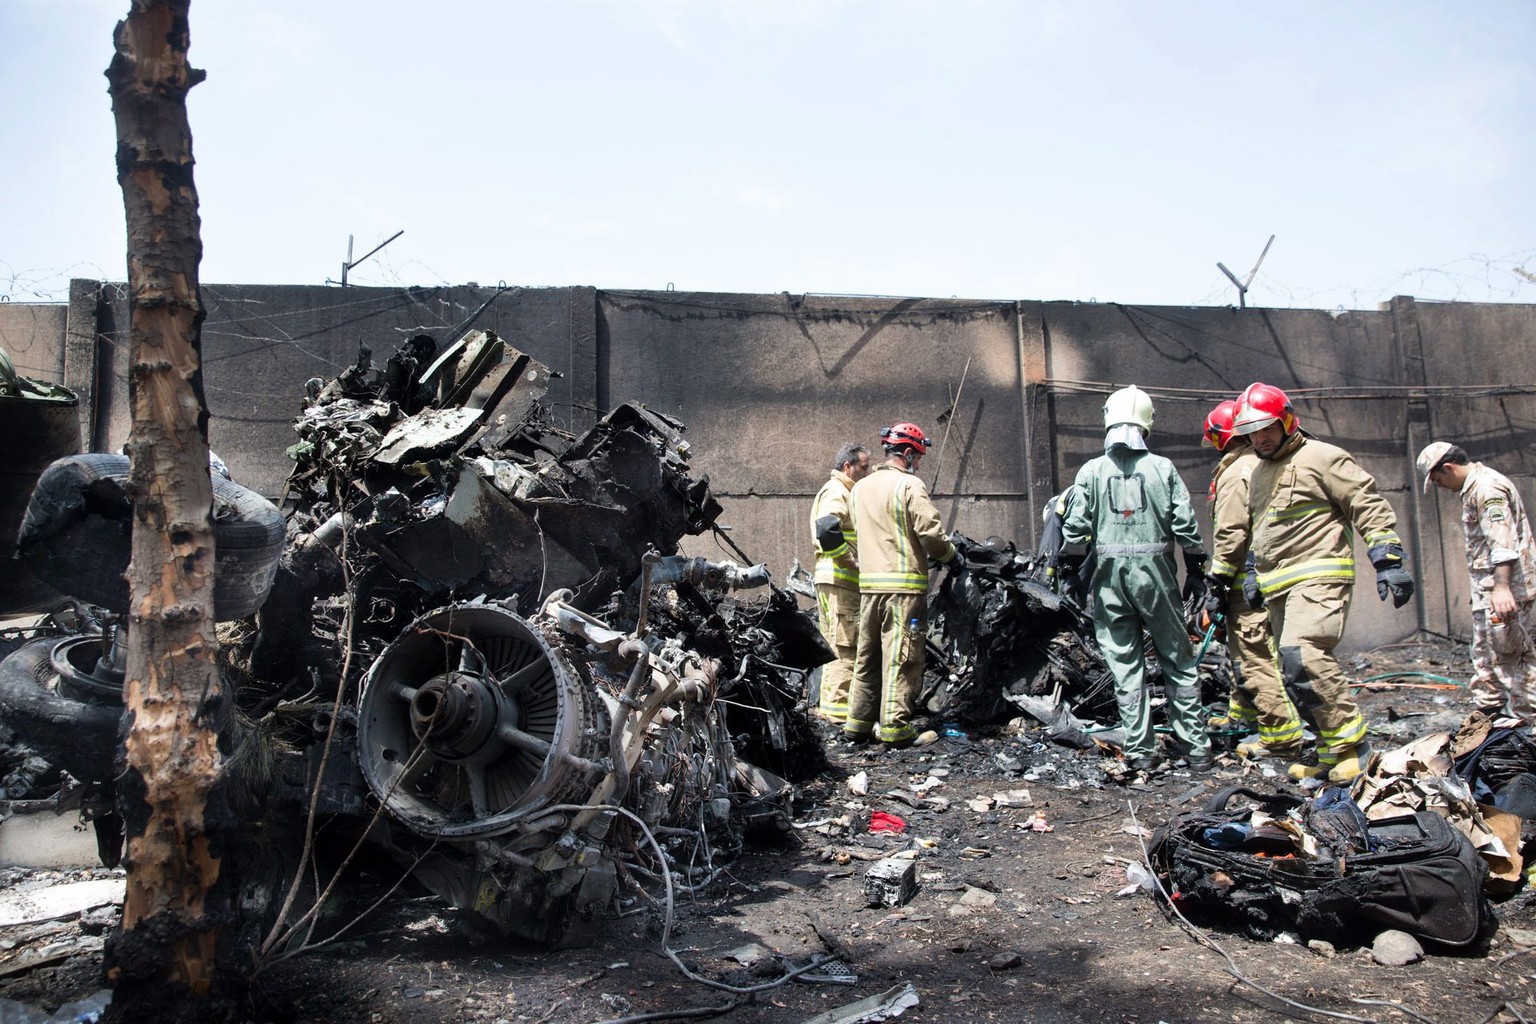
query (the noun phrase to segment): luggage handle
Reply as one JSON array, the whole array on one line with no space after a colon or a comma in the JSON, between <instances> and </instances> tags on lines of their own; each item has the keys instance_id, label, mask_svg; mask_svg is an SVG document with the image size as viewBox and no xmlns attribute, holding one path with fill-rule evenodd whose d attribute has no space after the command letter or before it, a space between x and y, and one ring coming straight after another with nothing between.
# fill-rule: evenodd
<instances>
[{"instance_id":1,"label":"luggage handle","mask_svg":"<svg viewBox=\"0 0 1536 1024\"><path fill-rule=\"evenodd\" d=\"M1300 806L1307 801L1303 798L1284 793L1265 793L1239 785L1224 788L1213 795L1204 806L1204 813L1215 814L1224 811L1228 802L1235 796L1245 796L1256 801L1266 810L1284 809L1288 810Z\"/></svg>"}]
</instances>

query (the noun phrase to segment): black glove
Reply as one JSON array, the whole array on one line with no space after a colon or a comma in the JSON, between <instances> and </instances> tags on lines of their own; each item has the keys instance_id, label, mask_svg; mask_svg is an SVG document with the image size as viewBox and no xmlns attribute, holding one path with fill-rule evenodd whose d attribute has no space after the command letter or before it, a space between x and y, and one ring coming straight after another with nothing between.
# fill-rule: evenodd
<instances>
[{"instance_id":1,"label":"black glove","mask_svg":"<svg viewBox=\"0 0 1536 1024\"><path fill-rule=\"evenodd\" d=\"M1401 544L1395 542L1373 546L1367 554L1376 570L1379 599L1385 601L1390 593L1395 608L1400 608L1411 599L1415 589L1413 581L1404 565L1406 556Z\"/></svg>"},{"instance_id":2,"label":"black glove","mask_svg":"<svg viewBox=\"0 0 1536 1024\"><path fill-rule=\"evenodd\" d=\"M950 538L951 542L955 548L960 564L964 564L969 552L972 548L971 542L966 538L957 534Z\"/></svg>"},{"instance_id":3,"label":"black glove","mask_svg":"<svg viewBox=\"0 0 1536 1024\"><path fill-rule=\"evenodd\" d=\"M1080 573L1086 559L1086 555L1061 553L1057 561L1057 582L1058 592L1064 595L1073 597L1079 604L1083 604L1085 596Z\"/></svg>"},{"instance_id":4,"label":"black glove","mask_svg":"<svg viewBox=\"0 0 1536 1024\"><path fill-rule=\"evenodd\" d=\"M1209 588L1208 580L1202 575L1197 573L1191 573L1186 575L1181 597L1181 603L1187 608L1193 610L1202 606L1207 596Z\"/></svg>"},{"instance_id":5,"label":"black glove","mask_svg":"<svg viewBox=\"0 0 1536 1024\"><path fill-rule=\"evenodd\" d=\"M834 515L829 514L818 518L815 522L816 542L819 550L824 553L836 551L847 544L838 518Z\"/></svg>"},{"instance_id":6,"label":"black glove","mask_svg":"<svg viewBox=\"0 0 1536 1024\"><path fill-rule=\"evenodd\" d=\"M1395 608L1400 608L1411 600L1415 587L1413 579L1400 562L1393 564L1377 567L1377 587L1379 598L1385 601L1390 593Z\"/></svg>"},{"instance_id":7,"label":"black glove","mask_svg":"<svg viewBox=\"0 0 1536 1024\"><path fill-rule=\"evenodd\" d=\"M1242 589L1245 598L1250 608L1255 610L1262 609L1265 604L1265 599L1260 588L1257 571L1251 564L1243 578Z\"/></svg>"},{"instance_id":8,"label":"black glove","mask_svg":"<svg viewBox=\"0 0 1536 1024\"><path fill-rule=\"evenodd\" d=\"M1204 607L1207 614L1213 618L1226 615L1229 594L1232 581L1227 577L1208 574L1205 578L1205 588Z\"/></svg>"}]
</instances>

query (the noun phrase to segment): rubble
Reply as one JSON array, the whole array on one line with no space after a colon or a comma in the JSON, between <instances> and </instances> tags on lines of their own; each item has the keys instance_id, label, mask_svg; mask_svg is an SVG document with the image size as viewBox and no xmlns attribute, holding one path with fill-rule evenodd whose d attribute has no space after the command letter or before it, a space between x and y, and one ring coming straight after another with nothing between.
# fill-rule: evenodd
<instances>
[{"instance_id":1,"label":"rubble","mask_svg":"<svg viewBox=\"0 0 1536 1024\"><path fill-rule=\"evenodd\" d=\"M827 1011L808 1020L804 1024L871 1024L900 1016L907 1010L919 1006L921 1001L918 992L910 982L904 982L885 991L839 1008Z\"/></svg>"},{"instance_id":2,"label":"rubble","mask_svg":"<svg viewBox=\"0 0 1536 1024\"><path fill-rule=\"evenodd\" d=\"M679 539L711 529L723 509L691 469L682 423L634 404L619 405L579 437L551 427L543 399L553 372L488 331L471 331L440 353L431 337L417 336L378 369L367 350L335 380L308 382L286 503L287 545L246 545L249 560L228 573L224 558L241 544L219 538L220 572L260 583L215 606L224 619L254 618L223 629L222 666L241 710L237 766L235 804L268 820L303 823L313 791L326 835L362 834L428 887L513 934L552 946L588 943L620 905L665 889L699 890L717 878L753 836L775 842L789 830L791 785L826 763L802 704L808 673L832 657L810 618L761 566L680 556ZM128 499L101 490L127 472L122 457L92 455L55 465L28 507L21 556L46 580L105 609L75 623L68 637L35 639L0 666L0 712L44 757L79 779L107 864L120 848L111 765L120 710L127 546ZM267 533L268 513L241 497L222 528ZM91 575L68 552L93 549Z\"/></svg>"},{"instance_id":3,"label":"rubble","mask_svg":"<svg viewBox=\"0 0 1536 1024\"><path fill-rule=\"evenodd\" d=\"M1371 952L1372 959L1377 963L1386 966L1404 966L1422 959L1424 952L1422 945L1409 933L1393 929L1388 929L1378 934L1372 943Z\"/></svg>"},{"instance_id":4,"label":"rubble","mask_svg":"<svg viewBox=\"0 0 1536 1024\"><path fill-rule=\"evenodd\" d=\"M1280 932L1294 932L1306 938L1351 939L1396 927L1448 946L1469 946L1482 936L1493 915L1483 891L1488 869L1469 841L1439 814L1429 811L1370 820L1342 790L1326 789L1314 800L1232 786L1214 794L1203 809L1178 815L1156 831L1149 843L1149 858L1163 892L1187 914L1238 923L1254 938L1272 938Z\"/></svg>"},{"instance_id":5,"label":"rubble","mask_svg":"<svg viewBox=\"0 0 1536 1024\"><path fill-rule=\"evenodd\" d=\"M885 858L874 864L865 874L865 896L867 904L872 907L897 907L907 904L917 891L917 866L915 860L903 858Z\"/></svg>"},{"instance_id":6,"label":"rubble","mask_svg":"<svg viewBox=\"0 0 1536 1024\"><path fill-rule=\"evenodd\" d=\"M915 965L949 949L992 971L1016 965L970 933L1017 922L1054 928L1061 949L1029 949L1030 968L1086 939L1074 933L1100 902L1156 887L1138 861L1121 877L1104 851L1140 856L1141 826L1081 825L1125 813L1119 796L1104 788L1114 701L1087 615L1044 583L1034 558L999 540L972 546L966 570L943 580L931 620L934 649L923 695L934 742L902 752L839 751L838 773L823 780L823 744L803 705L806 677L829 656L808 616L750 560L712 562L680 556L679 538L713 528L723 512L691 469L682 424L637 405L621 406L580 437L554 428L541 403L550 372L485 331L442 353L420 337L379 370L365 357L335 380L310 382L285 509L289 532L269 598L252 620L225 624L227 678L236 682L246 733L273 770L251 806L297 821L315 791L327 843L360 837L439 896L421 928L399 927L373 945L458 931L449 907L463 908L507 933L557 947L590 943L614 917L639 917L626 941L640 941L661 915L693 903L723 878L773 898L733 903L733 914L797 897L802 881L743 882L739 867L755 839L785 846L757 872L813 871L814 899L859 909L845 933L903 942ZM62 683L93 685L122 639L111 611L58 621L82 661L43 659ZM1520 799L1524 752L1517 742L1488 735L1471 792L1501 800ZM1287 933L1290 920L1244 883L1185 887L1183 894L1273 915L1248 933ZM1208 793L1208 780L1177 772L1126 781L1169 810ZM879 973L849 947L803 979L848 985ZM868 914L870 879L860 862L893 872L893 915ZM87 813L109 815L111 772L82 768ZM1202 670L1212 694L1226 694L1225 657L1214 643ZM747 969L771 970L794 928L773 910L774 952ZM1107 934L1153 910L1122 899ZM401 990L424 1001L446 991L428 980ZM893 1010L878 998L831 1020ZM1264 768L1227 762L1219 770L1255 779ZM1079 859L1059 864L1043 860L1076 841ZM748 929L731 927L719 948L738 950ZM1247 823L1287 833L1284 813Z\"/></svg>"},{"instance_id":7,"label":"rubble","mask_svg":"<svg viewBox=\"0 0 1536 1024\"><path fill-rule=\"evenodd\" d=\"M947 573L930 600L929 653L919 704L954 734L956 725L989 726L1009 721L1021 709L1039 721L1052 741L1080 749L1091 749L1110 736L1094 726L1119 726L1112 677L1096 641L1090 614L1072 597L1058 593L1048 558L1020 551L1013 542L992 536L982 543L955 533L965 553L963 569ZM1223 644L1201 646L1200 675L1207 701L1224 700L1231 687L1232 670ZM1156 657L1147 658L1148 684L1160 688L1161 671Z\"/></svg>"}]
</instances>

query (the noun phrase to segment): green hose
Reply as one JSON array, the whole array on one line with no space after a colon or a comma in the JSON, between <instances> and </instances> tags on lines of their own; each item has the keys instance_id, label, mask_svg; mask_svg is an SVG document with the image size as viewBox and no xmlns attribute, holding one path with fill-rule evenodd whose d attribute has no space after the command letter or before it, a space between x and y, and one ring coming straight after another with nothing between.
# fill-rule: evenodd
<instances>
[{"instance_id":1,"label":"green hose","mask_svg":"<svg viewBox=\"0 0 1536 1024\"><path fill-rule=\"evenodd\" d=\"M1419 671L1399 671L1375 675L1356 681L1356 686L1380 680L1410 677L1421 677L1465 688L1469 684L1459 680L1431 673Z\"/></svg>"}]
</instances>

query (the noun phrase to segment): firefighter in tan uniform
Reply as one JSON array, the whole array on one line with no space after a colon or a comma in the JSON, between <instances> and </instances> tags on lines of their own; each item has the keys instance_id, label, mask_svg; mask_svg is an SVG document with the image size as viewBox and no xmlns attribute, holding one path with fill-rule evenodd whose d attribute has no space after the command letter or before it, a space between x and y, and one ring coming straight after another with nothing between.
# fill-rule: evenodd
<instances>
[{"instance_id":1,"label":"firefighter in tan uniform","mask_svg":"<svg viewBox=\"0 0 1536 1024\"><path fill-rule=\"evenodd\" d=\"M1235 670L1227 715L1210 723L1217 727L1239 725L1258 732L1259 742L1238 744L1239 755L1252 758L1274 756L1297 760L1302 755L1303 727L1294 705L1285 690L1277 668L1268 617L1256 584L1245 579L1243 588L1229 587L1224 607L1228 648ZM1259 461L1246 438L1235 435L1232 430L1238 402L1229 399L1217 405L1206 418L1204 440L1223 454L1212 474L1210 497L1213 531L1213 549L1218 555L1207 571L1224 579L1235 580L1242 566L1219 561L1220 553L1248 549L1249 522L1247 505L1250 478Z\"/></svg>"},{"instance_id":2,"label":"firefighter in tan uniform","mask_svg":"<svg viewBox=\"0 0 1536 1024\"><path fill-rule=\"evenodd\" d=\"M1536 723L1536 561L1536 542L1519 491L1508 478L1482 463L1471 462L1464 449L1441 440L1428 445L1417 458L1426 491L1430 483L1459 493L1462 502L1473 624L1472 655L1474 671L1470 686L1481 710L1516 716Z\"/></svg>"},{"instance_id":3,"label":"firefighter in tan uniform","mask_svg":"<svg viewBox=\"0 0 1536 1024\"><path fill-rule=\"evenodd\" d=\"M858 534L860 615L855 666L844 729L845 739L858 743L876 739L890 747L910 746L917 735L913 720L924 669L927 617L926 603L930 560L946 565L954 560L958 550L946 535L923 482L915 474L915 469L930 442L919 427L910 423L898 423L880 432L887 461L855 484L851 493L852 519Z\"/></svg>"},{"instance_id":4,"label":"firefighter in tan uniform","mask_svg":"<svg viewBox=\"0 0 1536 1024\"><path fill-rule=\"evenodd\" d=\"M822 668L818 713L824 718L841 724L846 717L856 649L859 608L857 541L849 513L850 488L870 471L868 448L852 442L843 445L834 457L831 475L815 496L809 518L816 554L814 577L820 632L836 654L836 659Z\"/></svg>"},{"instance_id":5,"label":"firefighter in tan uniform","mask_svg":"<svg viewBox=\"0 0 1536 1024\"><path fill-rule=\"evenodd\" d=\"M1415 585L1406 570L1393 510L1377 490L1374 479L1343 449L1302 433L1286 393L1270 385L1255 382L1242 393L1233 430L1249 438L1260 461L1249 480L1250 543L1277 647L1283 683L1317 728L1317 765L1291 764L1288 774L1297 779L1326 777L1333 783L1346 783L1359 774L1369 751L1366 725L1333 652L1342 637L1354 586L1354 533L1363 537L1376 572L1378 596L1400 608L1411 599ZM1216 564L1225 569L1241 562L1231 550L1217 553ZM1230 588L1234 577L1212 572L1213 589Z\"/></svg>"}]
</instances>

